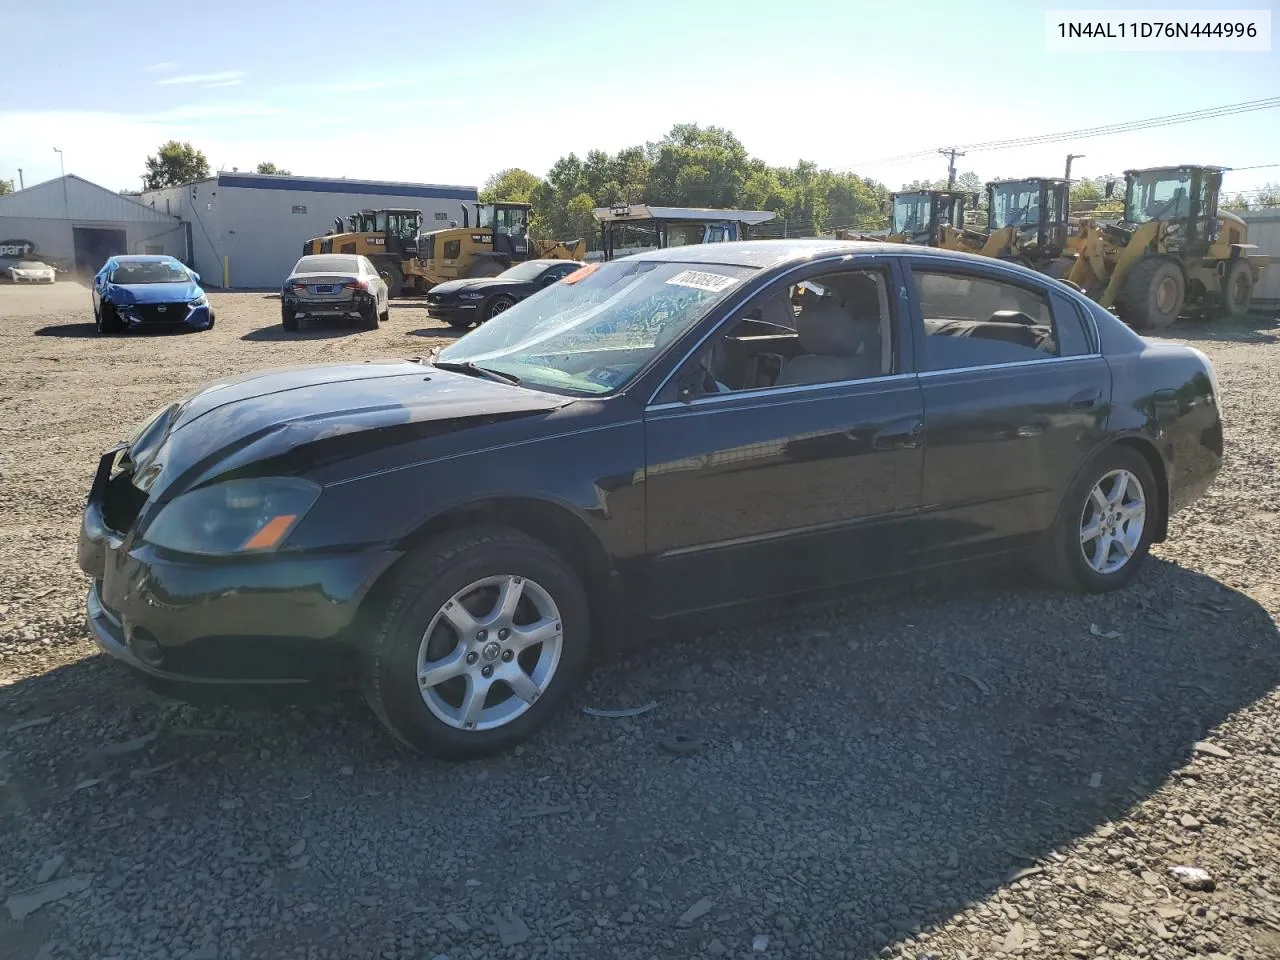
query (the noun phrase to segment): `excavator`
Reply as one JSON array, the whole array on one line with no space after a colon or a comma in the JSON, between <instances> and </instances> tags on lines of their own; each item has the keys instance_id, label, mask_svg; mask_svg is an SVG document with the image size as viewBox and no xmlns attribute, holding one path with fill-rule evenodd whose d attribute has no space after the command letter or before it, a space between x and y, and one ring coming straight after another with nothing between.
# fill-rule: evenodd
<instances>
[{"instance_id":1,"label":"excavator","mask_svg":"<svg viewBox=\"0 0 1280 960\"><path fill-rule=\"evenodd\" d=\"M1105 307L1114 308L1122 320L1137 330L1168 328L1188 308L1203 316L1238 317L1246 313L1269 258L1255 253L1256 245L1247 243L1247 226L1241 218L1217 208L1224 167L1186 165L1125 171L1124 213L1118 224L1083 220L1074 245L1078 253L1065 278ZM1113 196L1115 182L1107 184L1106 196Z\"/></svg>"},{"instance_id":2,"label":"excavator","mask_svg":"<svg viewBox=\"0 0 1280 960\"><path fill-rule=\"evenodd\" d=\"M570 242L534 239L527 236L531 204L502 202L462 204L462 225L421 233L422 212L402 209L366 210L335 220L335 231L304 243L304 255L316 253L353 253L368 256L388 286L389 295L396 298L406 290L422 294L436 284L455 279L495 276L515 263L531 259L583 260L587 250L584 238Z\"/></svg>"}]
</instances>

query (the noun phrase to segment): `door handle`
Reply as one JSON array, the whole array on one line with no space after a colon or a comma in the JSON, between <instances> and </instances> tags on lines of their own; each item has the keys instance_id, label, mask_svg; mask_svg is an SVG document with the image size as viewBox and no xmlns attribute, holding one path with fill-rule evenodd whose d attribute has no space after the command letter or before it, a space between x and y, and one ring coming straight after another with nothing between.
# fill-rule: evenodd
<instances>
[{"instance_id":1,"label":"door handle","mask_svg":"<svg viewBox=\"0 0 1280 960\"><path fill-rule=\"evenodd\" d=\"M873 440L875 449L882 450L910 448L915 448L919 446L924 432L924 424L922 420L917 420L904 430L893 431L891 428L876 434Z\"/></svg>"},{"instance_id":2,"label":"door handle","mask_svg":"<svg viewBox=\"0 0 1280 960\"><path fill-rule=\"evenodd\" d=\"M1096 388L1095 389L1085 390L1074 395L1069 401L1069 405L1072 409L1079 410L1088 410L1093 408L1097 405L1101 398L1102 390Z\"/></svg>"}]
</instances>

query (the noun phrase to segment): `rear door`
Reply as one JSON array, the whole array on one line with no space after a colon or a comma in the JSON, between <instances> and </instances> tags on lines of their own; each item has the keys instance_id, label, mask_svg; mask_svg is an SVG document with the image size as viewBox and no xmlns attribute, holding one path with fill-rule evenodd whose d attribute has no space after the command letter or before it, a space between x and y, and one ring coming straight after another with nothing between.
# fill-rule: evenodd
<instances>
[{"instance_id":1,"label":"rear door","mask_svg":"<svg viewBox=\"0 0 1280 960\"><path fill-rule=\"evenodd\" d=\"M920 529L924 562L935 562L950 554L994 552L1052 524L1067 483L1104 435L1111 394L1111 373L1098 349L1094 327L1070 299L1047 284L1013 271L933 257L916 257L907 261L924 409L924 475Z\"/></svg>"}]
</instances>

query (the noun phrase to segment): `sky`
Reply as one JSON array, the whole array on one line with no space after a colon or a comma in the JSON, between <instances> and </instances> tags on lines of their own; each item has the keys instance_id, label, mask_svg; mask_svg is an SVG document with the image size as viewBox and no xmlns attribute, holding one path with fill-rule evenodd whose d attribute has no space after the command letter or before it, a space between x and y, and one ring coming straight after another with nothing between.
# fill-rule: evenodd
<instances>
[{"instance_id":1,"label":"sky","mask_svg":"<svg viewBox=\"0 0 1280 960\"><path fill-rule=\"evenodd\" d=\"M144 158L167 139L189 140L206 154L212 168L249 170L266 160L299 174L479 186L493 172L518 165L541 176L563 154L616 149L659 139L676 122L714 124L731 129L753 155L780 166L802 159L877 179L893 189L912 179L946 176L943 156L883 163L906 152L1099 126L1280 95L1280 52L1234 53L1061 53L1047 50L1045 13L1066 3L935 0L890 3L859 0L620 0L573 5L497 2L472 5L431 0L223 2L184 9L175 4L66 0L56 4L21 3L4 14L5 82L0 88L0 177L32 185L59 176L59 147L67 170L111 189L140 188ZM1260 168L1227 174L1228 193L1280 180L1280 108L1130 133L999 151L969 151L956 165L983 178L1060 175L1068 152L1079 154L1072 176L1092 177L1142 166L1187 163ZM1208 3L1125 1L1127 9L1204 8ZM1275 0L1234 0L1221 6L1269 10L1280 29Z\"/></svg>"}]
</instances>

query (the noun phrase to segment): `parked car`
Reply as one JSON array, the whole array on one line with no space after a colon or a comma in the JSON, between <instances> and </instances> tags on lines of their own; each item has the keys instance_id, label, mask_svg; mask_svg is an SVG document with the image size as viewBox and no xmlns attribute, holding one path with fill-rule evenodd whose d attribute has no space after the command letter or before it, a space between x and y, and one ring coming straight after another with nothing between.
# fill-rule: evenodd
<instances>
[{"instance_id":1,"label":"parked car","mask_svg":"<svg viewBox=\"0 0 1280 960\"><path fill-rule=\"evenodd\" d=\"M357 674L376 713L400 740L427 753L466 759L508 747L540 728L580 681L592 645L616 643L639 625L685 613L1001 555L1026 556L1054 582L1083 592L1120 589L1139 572L1151 543L1165 539L1170 515L1203 494L1222 464L1222 428L1214 369L1198 349L1144 339L1068 285L996 259L910 246L817 240L774 240L673 248L585 267L426 359L295 368L228 378L161 410L129 440L102 456L84 514L78 562L91 579L87 618L103 650L150 676L203 682L303 680Z\"/></svg>"},{"instance_id":2,"label":"parked car","mask_svg":"<svg viewBox=\"0 0 1280 960\"><path fill-rule=\"evenodd\" d=\"M284 329L290 331L298 330L301 319L317 317L344 317L357 319L364 329L377 329L379 322L389 319L389 294L387 285L367 257L351 254L304 255L297 263L282 287L281 314Z\"/></svg>"},{"instance_id":3,"label":"parked car","mask_svg":"<svg viewBox=\"0 0 1280 960\"><path fill-rule=\"evenodd\" d=\"M493 277L455 280L438 284L430 289L427 295L429 315L444 320L457 329L463 329L488 320L541 289L562 279L580 268L582 262L559 259L538 259L520 263Z\"/></svg>"},{"instance_id":4,"label":"parked car","mask_svg":"<svg viewBox=\"0 0 1280 960\"><path fill-rule=\"evenodd\" d=\"M199 284L199 276L175 258L161 255L121 256L110 257L92 280L92 298L95 323L99 334L158 327L183 325L196 330L213 329L215 316L205 293Z\"/></svg>"},{"instance_id":5,"label":"parked car","mask_svg":"<svg viewBox=\"0 0 1280 960\"><path fill-rule=\"evenodd\" d=\"M6 269L10 280L15 283L54 283L56 279L55 269L50 265L37 261L24 260L11 263Z\"/></svg>"}]
</instances>

